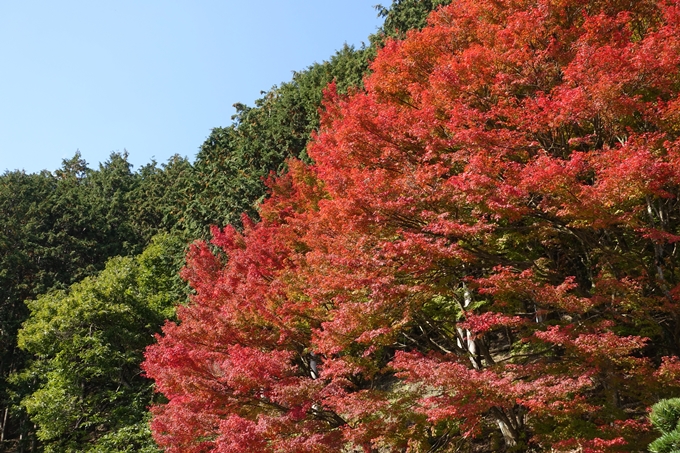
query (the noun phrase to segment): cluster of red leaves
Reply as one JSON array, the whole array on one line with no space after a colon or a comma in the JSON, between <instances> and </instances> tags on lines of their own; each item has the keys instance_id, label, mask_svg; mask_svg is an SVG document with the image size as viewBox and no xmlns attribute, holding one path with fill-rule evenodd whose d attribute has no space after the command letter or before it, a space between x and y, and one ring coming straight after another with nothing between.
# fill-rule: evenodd
<instances>
[{"instance_id":1,"label":"cluster of red leaves","mask_svg":"<svg viewBox=\"0 0 680 453\"><path fill-rule=\"evenodd\" d=\"M564 0L460 0L432 15L428 28L387 44L375 61L364 91L344 98L328 89L321 129L308 151L315 165L290 162L290 174L271 181L272 197L262 205L260 224L245 223L244 231L214 231L213 247L196 243L190 252L185 276L196 292L190 305L179 309L179 324L167 323L158 344L148 349L145 368L169 403L154 407L154 438L169 452L446 451L480 438L537 451L632 451L646 446L646 407L680 388L680 309L680 277L676 247L680 233L680 5L676 1Z\"/></svg>"}]
</instances>

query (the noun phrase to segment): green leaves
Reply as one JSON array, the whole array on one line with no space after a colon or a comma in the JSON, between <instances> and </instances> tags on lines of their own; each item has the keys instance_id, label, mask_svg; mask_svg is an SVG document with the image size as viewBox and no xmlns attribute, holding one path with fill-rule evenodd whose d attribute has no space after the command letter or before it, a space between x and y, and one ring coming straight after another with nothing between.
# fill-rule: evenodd
<instances>
[{"instance_id":1,"label":"green leaves","mask_svg":"<svg viewBox=\"0 0 680 453\"><path fill-rule=\"evenodd\" d=\"M672 399L661 400L653 406L649 418L652 423L663 435L649 445L649 451L653 453L675 453L680 452L680 398L670 398Z\"/></svg>"},{"instance_id":2,"label":"green leaves","mask_svg":"<svg viewBox=\"0 0 680 453\"><path fill-rule=\"evenodd\" d=\"M175 304L182 301L183 285L177 276L178 265L175 261L183 249L183 241L166 234L154 238L150 246L137 258L117 257L110 260L102 272L73 285L67 290L49 292L28 303L32 314L18 335L19 346L34 357L29 367L13 378L15 382L36 382L34 390L21 402L38 428L37 435L49 452L82 451L83 445L97 445L102 435L102 445L95 451L118 451L123 438L131 437L148 446L152 444L143 423L147 406L152 402L151 382L142 377L139 367L144 348L153 341L153 335L167 317L172 317Z\"/></svg>"},{"instance_id":3,"label":"green leaves","mask_svg":"<svg viewBox=\"0 0 680 453\"><path fill-rule=\"evenodd\" d=\"M680 398L673 398L669 399L663 400L654 405L650 414L650 419L653 425L663 433L667 433L678 429L678 422L680 422Z\"/></svg>"},{"instance_id":4,"label":"green leaves","mask_svg":"<svg viewBox=\"0 0 680 453\"><path fill-rule=\"evenodd\" d=\"M664 434L659 438L653 442L649 446L649 451L653 453L676 453L680 452L680 431L675 430Z\"/></svg>"},{"instance_id":5,"label":"green leaves","mask_svg":"<svg viewBox=\"0 0 680 453\"><path fill-rule=\"evenodd\" d=\"M386 8L379 4L375 7L381 17L385 18L384 24L381 28L381 32L388 37L393 37L404 38L408 30L423 28L427 22L427 18L431 12L440 6L449 4L452 0L394 0L390 8Z\"/></svg>"}]
</instances>

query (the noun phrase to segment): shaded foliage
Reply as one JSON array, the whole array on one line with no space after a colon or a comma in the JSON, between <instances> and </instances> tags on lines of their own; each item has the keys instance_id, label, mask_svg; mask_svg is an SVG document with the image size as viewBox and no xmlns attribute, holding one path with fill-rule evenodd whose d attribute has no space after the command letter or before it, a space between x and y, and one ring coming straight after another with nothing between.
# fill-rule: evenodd
<instances>
[{"instance_id":1,"label":"shaded foliage","mask_svg":"<svg viewBox=\"0 0 680 453\"><path fill-rule=\"evenodd\" d=\"M423 28L427 24L427 19L431 12L442 6L450 4L452 0L395 0L389 7L385 7L379 4L376 7L379 16L384 18L384 22L374 39L380 39L380 37L385 37L402 39L406 37L406 33L410 30L418 30ZM384 44L384 40L381 40L380 43Z\"/></svg>"},{"instance_id":2,"label":"shaded foliage","mask_svg":"<svg viewBox=\"0 0 680 453\"><path fill-rule=\"evenodd\" d=\"M113 153L108 161L95 170L90 169L78 154L63 163L63 167L53 173L27 174L20 172L8 172L0 177L0 204L2 211L0 222L0 340L0 391L1 411L9 414L11 406L11 394L5 377L23 366L25 356L16 350L16 332L28 314L24 300L33 298L51 288L63 288L102 269L107 259L113 256L139 253L155 231L145 229L143 225L145 214L133 216L134 194L139 185L138 175L132 173L126 155ZM3 445L23 432L26 442L29 428L21 414L7 415L2 413Z\"/></svg>"}]
</instances>

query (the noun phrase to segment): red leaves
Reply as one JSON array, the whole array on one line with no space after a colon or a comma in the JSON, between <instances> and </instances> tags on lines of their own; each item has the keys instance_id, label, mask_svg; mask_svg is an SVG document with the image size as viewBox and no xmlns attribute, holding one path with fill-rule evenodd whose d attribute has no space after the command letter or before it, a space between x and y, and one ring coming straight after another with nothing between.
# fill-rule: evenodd
<instances>
[{"instance_id":1,"label":"red leaves","mask_svg":"<svg viewBox=\"0 0 680 453\"><path fill-rule=\"evenodd\" d=\"M613 1L506 2L462 0L432 16L429 27L402 42L390 41L375 61L364 92L341 98L330 86L320 132L308 149L313 167L290 161L290 174L270 181L272 197L261 206L262 223L247 223L243 232L215 230L213 242L225 255L216 258L205 244L192 247L185 275L196 291L192 304L179 311L180 325L168 324L158 345L148 349L146 369L171 402L155 411L154 432L161 445L173 451L339 451L348 450L421 451L496 432L509 447L521 443L534 450L632 451L644 447L643 422L647 407L662 395L661 383L678 388L678 290L680 282L675 245L680 237L680 142L677 137L680 42L680 11L670 3Z\"/></svg>"},{"instance_id":2,"label":"red leaves","mask_svg":"<svg viewBox=\"0 0 680 453\"><path fill-rule=\"evenodd\" d=\"M553 326L544 331L538 331L533 335L542 340L563 347L572 348L577 355L582 356L589 360L607 359L615 362L625 357L630 357L632 353L644 347L649 340L635 336L622 337L606 330L595 333L583 334L577 334L570 328L565 329L558 326Z\"/></svg>"},{"instance_id":3,"label":"red leaves","mask_svg":"<svg viewBox=\"0 0 680 453\"><path fill-rule=\"evenodd\" d=\"M661 365L655 372L656 377L665 385L672 387L680 387L680 359L676 356L672 357L663 357Z\"/></svg>"},{"instance_id":4,"label":"red leaves","mask_svg":"<svg viewBox=\"0 0 680 453\"><path fill-rule=\"evenodd\" d=\"M470 312L465 314L465 321L458 323L458 326L464 329L470 330L473 334L483 334L491 330L501 327L517 327L525 323L527 320L517 316L508 316L498 313L487 312L479 315Z\"/></svg>"},{"instance_id":5,"label":"red leaves","mask_svg":"<svg viewBox=\"0 0 680 453\"><path fill-rule=\"evenodd\" d=\"M256 349L243 347L239 345L231 345L225 353L226 359L221 363L214 364L213 374L233 391L234 395L246 394L259 391L264 393L262 389L271 387L291 374L290 364L292 357L291 351L263 351Z\"/></svg>"}]
</instances>

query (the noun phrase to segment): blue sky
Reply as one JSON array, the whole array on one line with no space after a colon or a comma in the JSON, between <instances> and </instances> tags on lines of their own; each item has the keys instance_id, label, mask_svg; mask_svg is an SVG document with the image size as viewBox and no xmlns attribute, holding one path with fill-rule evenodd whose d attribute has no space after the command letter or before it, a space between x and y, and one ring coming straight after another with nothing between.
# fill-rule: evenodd
<instances>
[{"instance_id":1,"label":"blue sky","mask_svg":"<svg viewBox=\"0 0 680 453\"><path fill-rule=\"evenodd\" d=\"M46 1L0 1L0 171L22 169L28 172L58 169L62 159L72 157L78 149L92 168L106 160L112 151L128 151L135 170L155 158L161 164L175 153L192 158L213 127L229 125L235 102L252 104L262 91L291 78L292 72L328 58L345 43L359 47L380 24L373 6L379 0L261 0L257 2L192 0Z\"/></svg>"}]
</instances>

